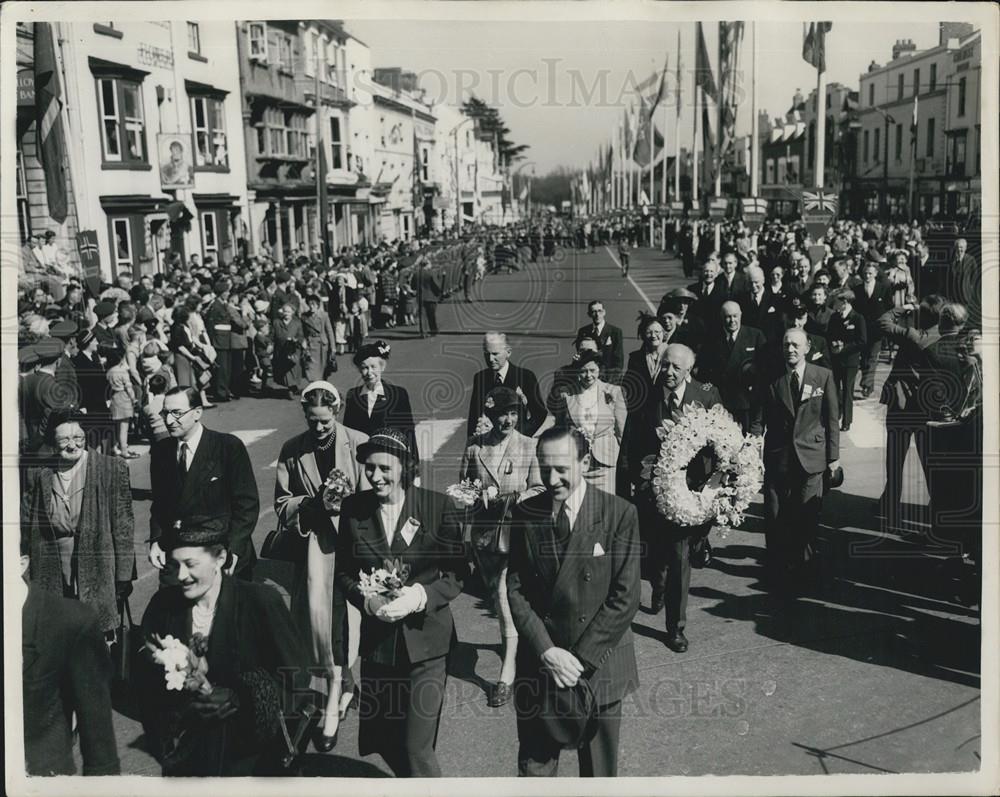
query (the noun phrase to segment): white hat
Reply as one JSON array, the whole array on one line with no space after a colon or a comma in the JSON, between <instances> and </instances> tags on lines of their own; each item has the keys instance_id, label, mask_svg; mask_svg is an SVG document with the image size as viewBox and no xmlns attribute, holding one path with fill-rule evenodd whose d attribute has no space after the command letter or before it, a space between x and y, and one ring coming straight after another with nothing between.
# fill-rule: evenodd
<instances>
[{"instance_id":1,"label":"white hat","mask_svg":"<svg viewBox=\"0 0 1000 797\"><path fill-rule=\"evenodd\" d=\"M341 398L339 392L335 386L327 381L323 380L319 380L309 383L301 392L300 402L305 403L307 394L313 391L319 389L327 391L333 395L337 406L341 405Z\"/></svg>"}]
</instances>

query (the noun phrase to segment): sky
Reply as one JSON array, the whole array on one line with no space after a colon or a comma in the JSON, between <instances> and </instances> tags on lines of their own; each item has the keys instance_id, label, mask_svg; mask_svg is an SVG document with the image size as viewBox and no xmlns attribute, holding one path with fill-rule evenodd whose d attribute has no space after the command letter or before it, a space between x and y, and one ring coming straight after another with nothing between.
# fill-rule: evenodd
<instances>
[{"instance_id":1,"label":"sky","mask_svg":"<svg viewBox=\"0 0 1000 797\"><path fill-rule=\"evenodd\" d=\"M455 103L458 95L473 93L500 109L515 142L531 145L523 166L541 175L559 166L582 168L595 159L600 146L607 144L631 97L634 85L662 69L666 57L671 74L676 68L678 30L681 35L681 60L688 77L682 80L681 144L688 147L693 137L693 78L695 27L693 22L585 21L541 22L429 20L344 20L348 31L371 47L373 66L400 66L417 73L431 100ZM938 45L937 22L864 23L836 21L827 38L827 82L838 81L856 90L859 76L873 60L886 64L896 39L912 39L919 50ZM802 21L763 21L756 23L758 60L757 105L772 116L787 113L797 88L806 96L816 85L816 71L801 58ZM749 132L751 115L751 55L749 25L740 57L747 92L738 110L737 134ZM705 23L706 40L716 78L717 24ZM673 152L675 123L672 109L666 121L668 149ZM657 127L664 128L663 111L657 112Z\"/></svg>"}]
</instances>

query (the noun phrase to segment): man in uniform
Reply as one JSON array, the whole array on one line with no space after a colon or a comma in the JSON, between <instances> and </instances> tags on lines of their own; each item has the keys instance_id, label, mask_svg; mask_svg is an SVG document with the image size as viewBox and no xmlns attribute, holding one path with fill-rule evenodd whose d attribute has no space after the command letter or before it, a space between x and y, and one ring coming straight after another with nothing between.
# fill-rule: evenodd
<instances>
[{"instance_id":1,"label":"man in uniform","mask_svg":"<svg viewBox=\"0 0 1000 797\"><path fill-rule=\"evenodd\" d=\"M211 342L217 353L213 377L216 401L224 402L235 396L233 381L233 355L243 355L233 349L232 338L234 327L238 323L229 310L227 298L231 287L228 281L223 279L216 282L212 294L212 299L203 315L207 333ZM241 327L237 332L243 331Z\"/></svg>"}]
</instances>

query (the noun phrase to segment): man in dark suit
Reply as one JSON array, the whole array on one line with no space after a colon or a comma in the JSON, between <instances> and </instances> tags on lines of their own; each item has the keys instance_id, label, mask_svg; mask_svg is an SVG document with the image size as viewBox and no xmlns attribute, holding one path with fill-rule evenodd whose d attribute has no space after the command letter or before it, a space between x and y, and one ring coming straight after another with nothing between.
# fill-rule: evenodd
<instances>
[{"instance_id":1,"label":"man in dark suit","mask_svg":"<svg viewBox=\"0 0 1000 797\"><path fill-rule=\"evenodd\" d=\"M862 268L862 280L854 289L854 309L861 315L865 322L867 342L861 354L861 386L862 398L868 398L874 391L875 372L882 345L882 335L878 320L892 306L888 286L878 279L879 273L877 265L868 262Z\"/></svg>"},{"instance_id":2,"label":"man in dark suit","mask_svg":"<svg viewBox=\"0 0 1000 797\"><path fill-rule=\"evenodd\" d=\"M817 282L812 285L806 297L803 297L808 311L808 319L806 323L806 328L810 333L826 336L827 326L833 313L828 304L828 291L825 285Z\"/></svg>"},{"instance_id":3,"label":"man in dark suit","mask_svg":"<svg viewBox=\"0 0 1000 797\"><path fill-rule=\"evenodd\" d=\"M718 279L720 285L724 290L727 299L737 300L746 292L748 284L746 275L737 269L738 261L736 252L730 251L722 257L722 271Z\"/></svg>"},{"instance_id":4,"label":"man in dark suit","mask_svg":"<svg viewBox=\"0 0 1000 797\"><path fill-rule=\"evenodd\" d=\"M426 257L421 257L418 262L419 278L420 302L426 315L429 333L433 335L438 335L438 328L436 314L437 305L442 298L444 293L441 277L432 266Z\"/></svg>"},{"instance_id":5,"label":"man in dark suit","mask_svg":"<svg viewBox=\"0 0 1000 797\"><path fill-rule=\"evenodd\" d=\"M712 259L703 264L701 272L701 280L688 286L688 290L695 295L696 299L688 312L688 316L699 322L705 332L710 333L718 329L719 325L719 313L722 303L727 300L725 286L720 284L719 277L720 271L718 263Z\"/></svg>"},{"instance_id":6,"label":"man in dark suit","mask_svg":"<svg viewBox=\"0 0 1000 797\"><path fill-rule=\"evenodd\" d=\"M842 420L841 431L849 431L853 417L853 391L861 359L861 354L867 345L867 338L865 320L860 314L853 310L854 292L849 288L841 288L833 294L834 310L827 327L827 338L832 354L832 362L835 381L838 387L838 397Z\"/></svg>"},{"instance_id":7,"label":"man in dark suit","mask_svg":"<svg viewBox=\"0 0 1000 797\"><path fill-rule=\"evenodd\" d=\"M581 777L616 777L622 699L639 685L631 625L640 600L638 519L634 507L622 499L587 486L584 475L591 461L586 441L579 432L553 427L539 437L538 456L545 492L520 504L514 512L507 586L511 610L520 639L514 690L518 732L518 771L521 776L556 776L561 745L551 738L539 706L542 678L551 678L559 689L577 687L579 679L587 679L596 707L596 733L578 749Z\"/></svg>"},{"instance_id":8,"label":"man in dark suit","mask_svg":"<svg viewBox=\"0 0 1000 797\"><path fill-rule=\"evenodd\" d=\"M23 732L26 773L31 776L75 775L72 718L75 713L84 775L119 775L120 767L112 721L111 688L111 663L95 609L79 601L60 597L35 587L25 588L26 597L22 609L22 648Z\"/></svg>"},{"instance_id":9,"label":"man in dark suit","mask_svg":"<svg viewBox=\"0 0 1000 797\"><path fill-rule=\"evenodd\" d=\"M806 331L808 316L807 308L798 303L792 303L786 307L782 317L785 323L780 337L767 343L762 358L763 363L762 376L765 384L761 386L761 390L768 384L782 375L787 370L783 340L784 330L798 328L806 332L808 344L806 359L808 363L824 368L833 370L826 338Z\"/></svg>"},{"instance_id":10,"label":"man in dark suit","mask_svg":"<svg viewBox=\"0 0 1000 797\"><path fill-rule=\"evenodd\" d=\"M981 269L974 256L968 253L968 245L965 238L956 238L953 256L945 277L946 285L943 293L952 301L962 303L968 311L968 328L980 328L982 324L981 312L982 308L982 274Z\"/></svg>"},{"instance_id":11,"label":"man in dark suit","mask_svg":"<svg viewBox=\"0 0 1000 797\"><path fill-rule=\"evenodd\" d=\"M509 362L511 350L504 333L492 331L485 334L483 340L483 355L488 367L478 372L474 377L467 426L468 437L473 437L479 418L485 414L485 399L490 390L501 384L515 391L524 405L518 421L518 432L532 437L545 420L547 412L535 374L530 370L516 366Z\"/></svg>"},{"instance_id":12,"label":"man in dark suit","mask_svg":"<svg viewBox=\"0 0 1000 797\"><path fill-rule=\"evenodd\" d=\"M709 339L701 352L698 375L702 381L714 384L719 390L725 407L739 424L744 433L749 429L751 417L751 390L756 380L766 343L764 335L759 329L743 325L740 306L735 301L728 301L723 304L721 312L723 331Z\"/></svg>"},{"instance_id":13,"label":"man in dark suit","mask_svg":"<svg viewBox=\"0 0 1000 797\"><path fill-rule=\"evenodd\" d=\"M290 290L291 275L287 271L281 270L274 274L274 290L271 294L268 315L272 323L277 320L284 305L290 304L297 314L300 309L298 299Z\"/></svg>"},{"instance_id":14,"label":"man in dark suit","mask_svg":"<svg viewBox=\"0 0 1000 797\"><path fill-rule=\"evenodd\" d=\"M588 306L588 315L592 318L592 323L579 329L576 336L577 341L588 334L596 337L603 360L601 377L603 381L613 384L620 384L624 365L623 342L623 335L621 329L606 322L606 311L601 300L592 300Z\"/></svg>"},{"instance_id":15,"label":"man in dark suit","mask_svg":"<svg viewBox=\"0 0 1000 797\"><path fill-rule=\"evenodd\" d=\"M150 513L150 535L149 560L158 569L163 569L167 556L157 541L181 519L194 516L205 517L225 516L228 522L228 549L230 556L227 572L251 581L256 555L251 538L259 515L259 495L250 460L244 445L236 436L207 429L201 424L202 410L199 391L187 386L178 386L166 392L162 413L170 437L154 443L151 449L150 471L152 498Z\"/></svg>"},{"instance_id":16,"label":"man in dark suit","mask_svg":"<svg viewBox=\"0 0 1000 797\"><path fill-rule=\"evenodd\" d=\"M763 456L765 471L765 534L769 575L776 587L794 586L787 580L801 577L803 565L812 558L823 494L823 473L834 473L839 465L838 401L832 371L807 363L808 339L803 329L789 329L783 337L786 371L767 385L752 427L752 434L765 434Z\"/></svg>"},{"instance_id":17,"label":"man in dark suit","mask_svg":"<svg viewBox=\"0 0 1000 797\"><path fill-rule=\"evenodd\" d=\"M684 653L688 648L688 641L684 633L692 557L699 558L711 526L682 526L666 521L656 509L648 482L641 478L642 461L646 456L658 454L660 442L655 430L668 418L676 420L682 416L684 406L696 402L707 408L723 403L718 391L712 384L704 384L690 377L695 364L695 354L684 344L670 344L663 357L661 373L654 387L655 393L644 409L630 418L624 436L630 479L635 486L646 559L646 568L652 588L651 608L655 614L665 607L666 644L673 652ZM688 484L693 487L706 481L711 472L710 458L697 457L688 468Z\"/></svg>"},{"instance_id":18,"label":"man in dark suit","mask_svg":"<svg viewBox=\"0 0 1000 797\"><path fill-rule=\"evenodd\" d=\"M747 268L745 273L748 285L747 289L738 299L742 312L742 323L760 330L769 342L778 339L783 332L781 299L766 289L764 272L760 267L752 265Z\"/></svg>"}]
</instances>

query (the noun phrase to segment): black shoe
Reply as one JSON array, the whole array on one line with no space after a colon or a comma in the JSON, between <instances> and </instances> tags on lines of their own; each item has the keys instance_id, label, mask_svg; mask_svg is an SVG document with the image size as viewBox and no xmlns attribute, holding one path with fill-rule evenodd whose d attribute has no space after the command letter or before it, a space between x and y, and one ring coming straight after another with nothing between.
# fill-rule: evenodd
<instances>
[{"instance_id":1,"label":"black shoe","mask_svg":"<svg viewBox=\"0 0 1000 797\"><path fill-rule=\"evenodd\" d=\"M319 752L326 753L332 750L337 744L339 733L339 725L338 729L333 736L326 736L320 728L315 731L312 739L314 748Z\"/></svg>"},{"instance_id":2,"label":"black shoe","mask_svg":"<svg viewBox=\"0 0 1000 797\"><path fill-rule=\"evenodd\" d=\"M667 632L668 638L666 642L666 646L676 653L685 653L688 649L688 642L682 630L679 629Z\"/></svg>"},{"instance_id":3,"label":"black shoe","mask_svg":"<svg viewBox=\"0 0 1000 797\"><path fill-rule=\"evenodd\" d=\"M510 701L511 695L511 686L504 681L498 681L494 686L487 701L488 707L501 707Z\"/></svg>"},{"instance_id":4,"label":"black shoe","mask_svg":"<svg viewBox=\"0 0 1000 797\"><path fill-rule=\"evenodd\" d=\"M711 545L707 539L703 539L700 544L691 548L689 555L689 560L692 568L699 569L705 568L711 563L713 555L713 550Z\"/></svg>"},{"instance_id":5,"label":"black shoe","mask_svg":"<svg viewBox=\"0 0 1000 797\"><path fill-rule=\"evenodd\" d=\"M851 427L852 426L848 423L842 423L840 427L840 431L845 432L849 432Z\"/></svg>"},{"instance_id":6,"label":"black shoe","mask_svg":"<svg viewBox=\"0 0 1000 797\"><path fill-rule=\"evenodd\" d=\"M651 613L656 614L664 608L665 602L665 597L663 593L653 592L651 599Z\"/></svg>"}]
</instances>

